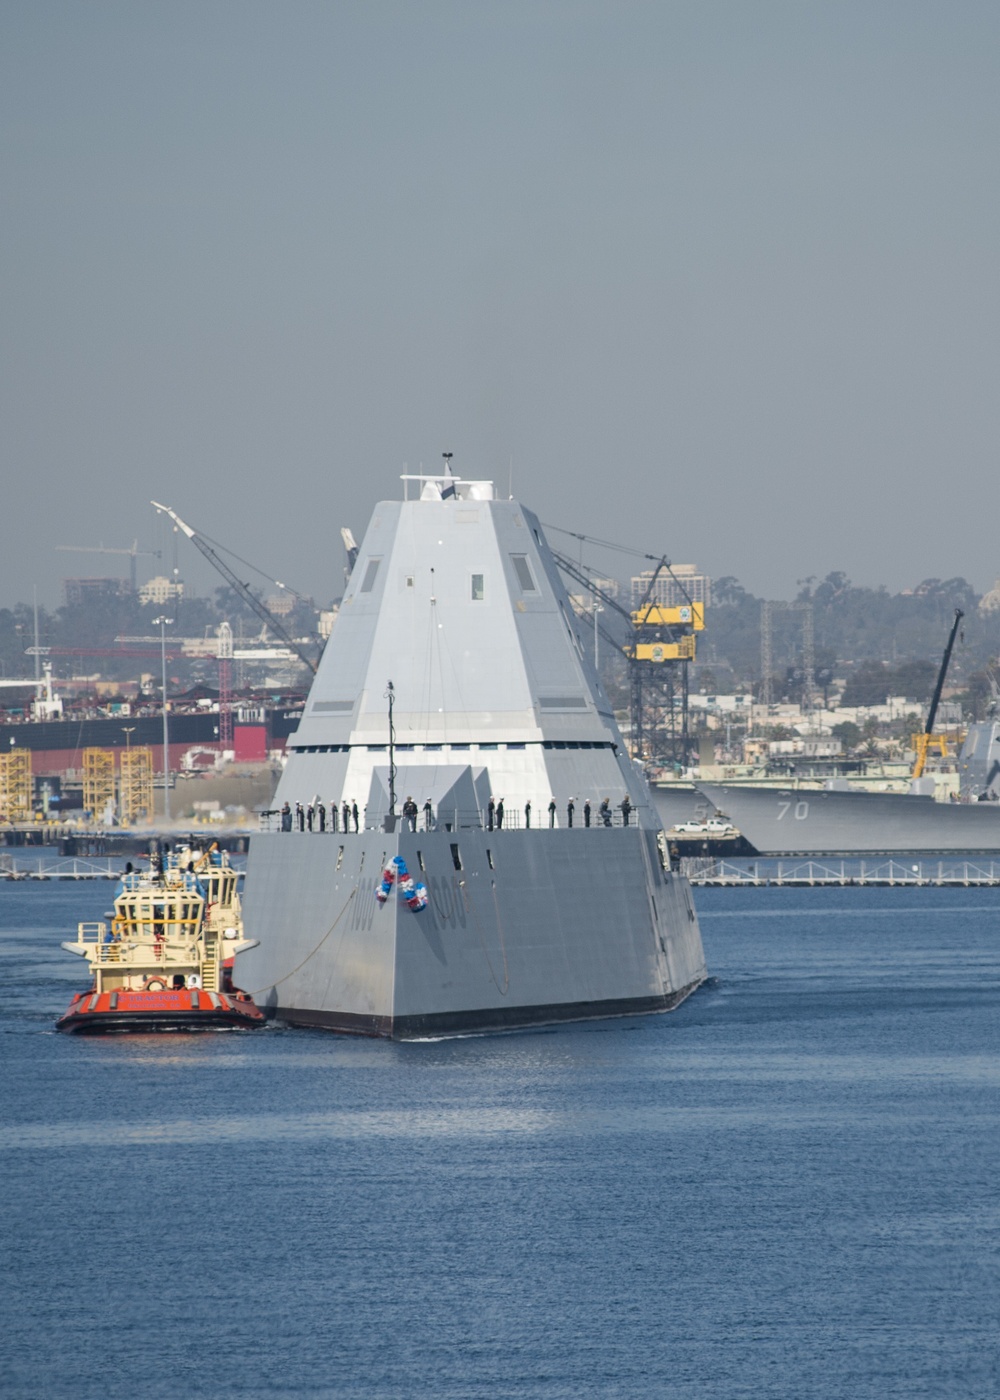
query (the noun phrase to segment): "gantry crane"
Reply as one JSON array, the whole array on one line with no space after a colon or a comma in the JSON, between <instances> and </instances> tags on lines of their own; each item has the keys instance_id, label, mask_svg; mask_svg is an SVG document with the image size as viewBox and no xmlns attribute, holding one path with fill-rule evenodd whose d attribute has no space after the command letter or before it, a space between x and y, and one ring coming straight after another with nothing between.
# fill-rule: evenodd
<instances>
[{"instance_id":1,"label":"gantry crane","mask_svg":"<svg viewBox=\"0 0 1000 1400\"><path fill-rule=\"evenodd\" d=\"M628 610L592 581L580 565L553 549L553 557L561 570L588 590L595 599L624 618L629 626L629 638L624 644L595 621L595 629L626 658L629 673L631 744L633 757L647 760L656 756L653 749L666 748L676 760L686 763L690 746L688 695L688 665L696 656L696 633L704 629L704 604L691 602L681 582L674 577L687 600L683 605L668 607L650 600L661 572L672 572L667 558L660 557L637 610ZM657 746L654 710L666 715L665 743ZM590 537L576 535L581 541Z\"/></svg>"}]
</instances>

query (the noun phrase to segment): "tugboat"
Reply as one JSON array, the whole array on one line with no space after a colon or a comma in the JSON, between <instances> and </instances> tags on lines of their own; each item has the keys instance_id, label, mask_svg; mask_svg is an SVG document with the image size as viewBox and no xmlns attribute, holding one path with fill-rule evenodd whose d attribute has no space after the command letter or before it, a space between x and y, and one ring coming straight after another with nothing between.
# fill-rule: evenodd
<instances>
[{"instance_id":1,"label":"tugboat","mask_svg":"<svg viewBox=\"0 0 1000 1400\"><path fill-rule=\"evenodd\" d=\"M119 885L110 922L80 922L76 941L61 944L66 950L88 959L94 982L86 992L77 993L55 1028L67 1032L162 1031L261 1027L266 1019L249 995L234 986L231 973L236 955L256 945L244 938L236 872L215 842L206 852L184 845L162 851L154 841L147 870L133 871L130 863Z\"/></svg>"}]
</instances>

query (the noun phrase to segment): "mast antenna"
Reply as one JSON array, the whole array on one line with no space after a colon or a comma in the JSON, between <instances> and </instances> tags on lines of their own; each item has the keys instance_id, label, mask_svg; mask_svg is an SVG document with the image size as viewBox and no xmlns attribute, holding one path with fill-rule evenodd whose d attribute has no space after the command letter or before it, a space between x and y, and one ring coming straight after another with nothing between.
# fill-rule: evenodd
<instances>
[{"instance_id":1,"label":"mast antenna","mask_svg":"<svg viewBox=\"0 0 1000 1400\"><path fill-rule=\"evenodd\" d=\"M395 739L393 712L395 695L393 682L389 679L385 693L385 697L388 701L389 757L389 812L386 819L386 831L395 831L396 816L395 807L396 800L395 781L397 772L394 755Z\"/></svg>"}]
</instances>

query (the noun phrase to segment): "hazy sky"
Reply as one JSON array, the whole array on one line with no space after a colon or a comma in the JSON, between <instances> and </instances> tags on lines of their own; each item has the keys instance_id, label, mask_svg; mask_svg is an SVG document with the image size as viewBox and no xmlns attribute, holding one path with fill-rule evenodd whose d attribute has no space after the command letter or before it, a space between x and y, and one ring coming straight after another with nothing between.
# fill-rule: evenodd
<instances>
[{"instance_id":1,"label":"hazy sky","mask_svg":"<svg viewBox=\"0 0 1000 1400\"><path fill-rule=\"evenodd\" d=\"M376 499L399 494L398 474L451 450L462 473L496 478L549 521L738 577L755 592L790 597L798 578L844 568L856 582L901 586L962 573L983 590L1000 574L997 510L1000 5L874 0L445 3L3 0L0 19L3 376L0 605L39 594L55 605L62 575L105 572L100 556L56 554L54 544L151 544L153 496L262 567L322 601L341 591L341 524L361 535ZM185 545L181 573L202 589L218 582Z\"/></svg>"}]
</instances>

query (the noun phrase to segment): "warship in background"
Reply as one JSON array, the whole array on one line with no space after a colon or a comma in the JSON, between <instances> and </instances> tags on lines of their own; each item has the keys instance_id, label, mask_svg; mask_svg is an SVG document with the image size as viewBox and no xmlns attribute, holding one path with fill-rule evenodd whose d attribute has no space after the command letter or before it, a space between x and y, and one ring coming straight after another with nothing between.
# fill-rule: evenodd
<instances>
[{"instance_id":1,"label":"warship in background","mask_svg":"<svg viewBox=\"0 0 1000 1400\"><path fill-rule=\"evenodd\" d=\"M247 929L259 942L243 959L244 976L267 1012L296 1024L397 1038L513 1028L569 1020L670 1010L698 986L707 973L688 882L670 868L663 831L645 780L630 761L540 525L516 500L496 500L491 482L453 478L449 463L442 474L412 477L420 497L377 504L275 795L274 808L323 807L325 829L289 831L287 818L251 840L244 904Z\"/></svg>"},{"instance_id":2,"label":"warship in background","mask_svg":"<svg viewBox=\"0 0 1000 1400\"><path fill-rule=\"evenodd\" d=\"M958 758L959 788L955 801L937 802L933 775L924 775L930 746L944 742L933 732L952 652L964 613L957 608L922 733L914 736L916 760L908 793L850 791L845 781L836 779L816 793L783 786L769 789L703 782L698 789L718 813L724 810L756 852L763 855L992 853L1000 851L1000 723L996 717L1000 702L995 686L989 718L970 726Z\"/></svg>"},{"instance_id":3,"label":"warship in background","mask_svg":"<svg viewBox=\"0 0 1000 1400\"><path fill-rule=\"evenodd\" d=\"M957 801L935 801L933 776L914 779L909 793L848 791L842 780L833 780L826 788L815 790L699 782L705 813L724 812L759 855L943 854L952 853L986 854L1000 852L1000 718L994 715L969 727L958 760L960 786Z\"/></svg>"}]
</instances>

